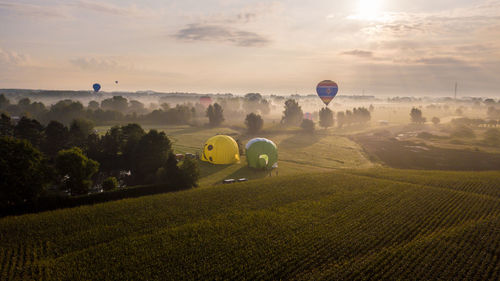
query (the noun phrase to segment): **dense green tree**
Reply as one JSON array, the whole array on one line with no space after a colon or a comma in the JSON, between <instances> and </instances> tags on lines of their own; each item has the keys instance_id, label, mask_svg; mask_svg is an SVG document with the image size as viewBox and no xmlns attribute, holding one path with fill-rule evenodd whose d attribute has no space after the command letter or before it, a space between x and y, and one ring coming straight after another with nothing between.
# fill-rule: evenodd
<instances>
[{"instance_id":1,"label":"dense green tree","mask_svg":"<svg viewBox=\"0 0 500 281\"><path fill-rule=\"evenodd\" d=\"M70 142L72 146L76 146L81 148L85 150L88 147L86 147L88 136L93 133L94 123L90 120L82 118L79 118L72 121L69 130Z\"/></svg>"},{"instance_id":2,"label":"dense green tree","mask_svg":"<svg viewBox=\"0 0 500 281\"><path fill-rule=\"evenodd\" d=\"M107 177L103 182L102 187L104 191L107 191L112 190L118 187L118 180L114 177Z\"/></svg>"},{"instance_id":3,"label":"dense green tree","mask_svg":"<svg viewBox=\"0 0 500 281\"><path fill-rule=\"evenodd\" d=\"M14 133L14 127L9 116L3 113L0 116L0 136L12 136Z\"/></svg>"},{"instance_id":4,"label":"dense green tree","mask_svg":"<svg viewBox=\"0 0 500 281\"><path fill-rule=\"evenodd\" d=\"M185 186L188 187L194 187L198 186L198 182L200 175L199 166L198 168L198 163L196 160L189 158L185 158L180 167L183 177Z\"/></svg>"},{"instance_id":5,"label":"dense green tree","mask_svg":"<svg viewBox=\"0 0 500 281\"><path fill-rule=\"evenodd\" d=\"M223 110L221 106L217 103L213 104L215 105L209 105L208 109L207 107L206 115L209 119L209 125L212 126L218 126L224 121Z\"/></svg>"},{"instance_id":6,"label":"dense green tree","mask_svg":"<svg viewBox=\"0 0 500 281\"><path fill-rule=\"evenodd\" d=\"M83 118L85 115L84 107L80 102L76 102L71 100L62 100L51 106L50 110L46 114L43 119L43 121L48 122L51 120L56 120L68 126L72 120L79 118Z\"/></svg>"},{"instance_id":7,"label":"dense green tree","mask_svg":"<svg viewBox=\"0 0 500 281\"><path fill-rule=\"evenodd\" d=\"M319 125L322 127L327 128L333 126L334 122L334 118L333 114L335 114L329 108L325 107L326 108L322 108L319 112Z\"/></svg>"},{"instance_id":8,"label":"dense green tree","mask_svg":"<svg viewBox=\"0 0 500 281\"><path fill-rule=\"evenodd\" d=\"M285 103L285 109L283 112L283 116L281 122L286 125L292 126L296 126L300 124L303 118L303 112L301 108L301 107L296 100L292 99L288 99Z\"/></svg>"},{"instance_id":9,"label":"dense green tree","mask_svg":"<svg viewBox=\"0 0 500 281\"><path fill-rule=\"evenodd\" d=\"M5 94L0 94L0 109L6 108L6 107L10 105L10 101L3 95Z\"/></svg>"},{"instance_id":10,"label":"dense green tree","mask_svg":"<svg viewBox=\"0 0 500 281\"><path fill-rule=\"evenodd\" d=\"M247 115L245 119L245 124L247 127L249 133L253 134L257 133L262 129L264 122L264 121L261 116L254 113L251 113Z\"/></svg>"},{"instance_id":11,"label":"dense green tree","mask_svg":"<svg viewBox=\"0 0 500 281\"><path fill-rule=\"evenodd\" d=\"M120 112L124 113L127 111L128 107L128 100L125 98L121 96L114 96L111 98L106 99L101 102L101 108L105 110L111 110Z\"/></svg>"},{"instance_id":12,"label":"dense green tree","mask_svg":"<svg viewBox=\"0 0 500 281\"><path fill-rule=\"evenodd\" d=\"M54 157L59 150L66 149L69 143L69 132L68 128L61 123L57 121L51 121L44 130L45 136L44 144L42 146L43 151L50 156Z\"/></svg>"},{"instance_id":13,"label":"dense green tree","mask_svg":"<svg viewBox=\"0 0 500 281\"><path fill-rule=\"evenodd\" d=\"M44 139L44 128L37 120L28 118L26 117L22 117L15 127L14 132L15 137L28 140L32 144L36 147L40 147Z\"/></svg>"},{"instance_id":14,"label":"dense green tree","mask_svg":"<svg viewBox=\"0 0 500 281\"><path fill-rule=\"evenodd\" d=\"M63 188L70 191L72 195L78 195L87 194L92 184L91 177L98 171L99 163L86 157L83 153L81 149L77 147L66 150L60 150L56 158L56 167L60 176L63 177Z\"/></svg>"},{"instance_id":15,"label":"dense green tree","mask_svg":"<svg viewBox=\"0 0 500 281\"><path fill-rule=\"evenodd\" d=\"M49 182L48 171L42 154L27 141L16 139L12 137L0 137L0 207L7 207L34 201L43 191Z\"/></svg>"},{"instance_id":16,"label":"dense green tree","mask_svg":"<svg viewBox=\"0 0 500 281\"><path fill-rule=\"evenodd\" d=\"M132 176L132 183L144 183L148 182L150 183L154 181L154 176L159 168L165 166L172 150L170 141L164 132L159 132L155 130L151 130L142 137L131 154L129 159L134 160L130 163L130 169Z\"/></svg>"}]
</instances>

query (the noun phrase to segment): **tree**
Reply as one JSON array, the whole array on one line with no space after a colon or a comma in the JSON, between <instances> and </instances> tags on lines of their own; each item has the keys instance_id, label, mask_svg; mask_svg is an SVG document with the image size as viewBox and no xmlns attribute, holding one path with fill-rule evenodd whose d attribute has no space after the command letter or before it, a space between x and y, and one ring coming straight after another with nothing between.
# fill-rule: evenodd
<instances>
[{"instance_id":1,"label":"tree","mask_svg":"<svg viewBox=\"0 0 500 281\"><path fill-rule=\"evenodd\" d=\"M114 96L111 98L106 99L101 102L101 108L105 110L110 110L122 112L126 112L128 108L128 100L125 98L121 96Z\"/></svg>"},{"instance_id":2,"label":"tree","mask_svg":"<svg viewBox=\"0 0 500 281\"><path fill-rule=\"evenodd\" d=\"M328 108L326 107L324 108L322 108L319 112L319 124L320 126L325 128L326 129L329 127L333 126L334 122L333 112Z\"/></svg>"},{"instance_id":3,"label":"tree","mask_svg":"<svg viewBox=\"0 0 500 281\"><path fill-rule=\"evenodd\" d=\"M440 119L437 117L433 117L431 120L434 125L438 125L440 123Z\"/></svg>"},{"instance_id":4,"label":"tree","mask_svg":"<svg viewBox=\"0 0 500 281\"><path fill-rule=\"evenodd\" d=\"M264 122L261 116L254 113L251 113L247 115L245 120L245 124L247 127L249 133L253 134L257 133L262 129Z\"/></svg>"},{"instance_id":5,"label":"tree","mask_svg":"<svg viewBox=\"0 0 500 281\"><path fill-rule=\"evenodd\" d=\"M414 107L414 108L411 109L410 116L411 116L411 120L413 123L420 124L425 123L426 119L422 116L422 111L419 109Z\"/></svg>"},{"instance_id":6,"label":"tree","mask_svg":"<svg viewBox=\"0 0 500 281\"><path fill-rule=\"evenodd\" d=\"M305 131L309 133L313 133L315 129L315 125L313 121L308 119L304 119L301 124L301 128Z\"/></svg>"},{"instance_id":7,"label":"tree","mask_svg":"<svg viewBox=\"0 0 500 281\"><path fill-rule=\"evenodd\" d=\"M34 201L43 191L49 182L48 170L44 160L43 155L26 140L19 140L12 137L0 137L0 207L8 207Z\"/></svg>"},{"instance_id":8,"label":"tree","mask_svg":"<svg viewBox=\"0 0 500 281\"><path fill-rule=\"evenodd\" d=\"M10 106L10 101L3 95L5 94L0 94L0 109L7 107L9 104Z\"/></svg>"},{"instance_id":9,"label":"tree","mask_svg":"<svg viewBox=\"0 0 500 281\"><path fill-rule=\"evenodd\" d=\"M89 102L88 105L88 109L95 111L95 110L99 109L99 103L96 101L93 100Z\"/></svg>"},{"instance_id":10,"label":"tree","mask_svg":"<svg viewBox=\"0 0 500 281\"><path fill-rule=\"evenodd\" d=\"M102 187L104 191L107 191L112 190L118 187L118 180L114 177L107 177L103 182Z\"/></svg>"},{"instance_id":11,"label":"tree","mask_svg":"<svg viewBox=\"0 0 500 281\"><path fill-rule=\"evenodd\" d=\"M184 184L189 188L198 186L198 182L200 175L200 173L197 161L188 157L184 159L180 167L184 180Z\"/></svg>"},{"instance_id":12,"label":"tree","mask_svg":"<svg viewBox=\"0 0 500 281\"><path fill-rule=\"evenodd\" d=\"M70 190L72 195L78 195L87 194L91 185L92 185L91 176L97 172L99 168L99 163L86 157L83 153L81 149L77 147L73 147L71 149L59 151L56 160L56 167L60 176L63 178L63 186L66 190Z\"/></svg>"},{"instance_id":13,"label":"tree","mask_svg":"<svg viewBox=\"0 0 500 281\"><path fill-rule=\"evenodd\" d=\"M293 99L288 99L285 103L285 109L283 112L283 116L281 122L286 125L290 125L295 126L300 124L303 118L303 112L297 101Z\"/></svg>"},{"instance_id":14,"label":"tree","mask_svg":"<svg viewBox=\"0 0 500 281\"><path fill-rule=\"evenodd\" d=\"M155 130L151 130L142 137L129 157L130 161L129 165L132 177L132 183L150 183L154 182L154 176L158 169L165 166L169 157L172 152L171 143L170 141L164 132L159 132Z\"/></svg>"},{"instance_id":15,"label":"tree","mask_svg":"<svg viewBox=\"0 0 500 281\"><path fill-rule=\"evenodd\" d=\"M12 136L14 132L14 127L11 122L11 118L7 115L3 113L2 113L0 117L0 136Z\"/></svg>"},{"instance_id":16,"label":"tree","mask_svg":"<svg viewBox=\"0 0 500 281\"><path fill-rule=\"evenodd\" d=\"M25 139L27 140L36 147L39 147L43 141L44 136L43 133L43 127L38 121L34 119L30 119L26 117L22 117L14 129L14 133L17 138Z\"/></svg>"},{"instance_id":17,"label":"tree","mask_svg":"<svg viewBox=\"0 0 500 281\"><path fill-rule=\"evenodd\" d=\"M224 121L223 110L221 106L217 103L213 104L215 105L209 105L209 107L207 109L206 114L209 119L209 122L210 126L218 126Z\"/></svg>"},{"instance_id":18,"label":"tree","mask_svg":"<svg viewBox=\"0 0 500 281\"><path fill-rule=\"evenodd\" d=\"M82 148L86 148L86 144L88 136L92 134L94 126L93 122L87 119L81 118L79 118L72 121L70 127L69 131L70 141L72 145L72 146L76 146Z\"/></svg>"},{"instance_id":19,"label":"tree","mask_svg":"<svg viewBox=\"0 0 500 281\"><path fill-rule=\"evenodd\" d=\"M69 132L68 128L61 123L56 121L51 121L44 130L45 134L45 140L42 146L44 152L50 156L55 157L58 151L67 148L69 141Z\"/></svg>"}]
</instances>

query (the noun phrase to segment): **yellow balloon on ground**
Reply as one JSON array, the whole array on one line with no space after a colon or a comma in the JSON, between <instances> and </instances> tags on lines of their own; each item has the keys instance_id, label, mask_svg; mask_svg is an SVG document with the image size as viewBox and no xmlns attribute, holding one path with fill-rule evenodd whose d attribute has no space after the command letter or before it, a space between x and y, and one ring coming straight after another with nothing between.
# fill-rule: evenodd
<instances>
[{"instance_id":1,"label":"yellow balloon on ground","mask_svg":"<svg viewBox=\"0 0 500 281\"><path fill-rule=\"evenodd\" d=\"M231 164L239 162L239 151L238 146L236 142L232 137L225 135L218 135L208 139L204 145L203 149L203 153L200 160L204 161L209 162L213 164Z\"/></svg>"}]
</instances>

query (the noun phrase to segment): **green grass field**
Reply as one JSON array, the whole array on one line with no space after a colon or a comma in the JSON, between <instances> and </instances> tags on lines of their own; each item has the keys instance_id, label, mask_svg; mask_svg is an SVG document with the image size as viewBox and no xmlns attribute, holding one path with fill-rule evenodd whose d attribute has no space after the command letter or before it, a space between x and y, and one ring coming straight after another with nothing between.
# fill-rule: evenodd
<instances>
[{"instance_id":1,"label":"green grass field","mask_svg":"<svg viewBox=\"0 0 500 281\"><path fill-rule=\"evenodd\" d=\"M176 153L193 153L200 152L205 141L216 134L225 134L240 140L244 146L253 137L263 137L271 139L279 146L279 175L290 175L301 173L328 171L339 169L368 168L375 166L367 158L360 146L345 136L342 131L318 129L314 135L305 135L301 129L282 129L270 126L256 136L246 135L244 128L198 128L187 126L144 126L145 130L154 129L165 132L173 143L173 148ZM201 179L200 186L217 184L227 178L241 178L256 179L266 177L268 173L252 170L247 167L244 155L239 164L215 166L204 162L200 162ZM96 127L101 134L110 128L109 127Z\"/></svg>"},{"instance_id":2,"label":"green grass field","mask_svg":"<svg viewBox=\"0 0 500 281\"><path fill-rule=\"evenodd\" d=\"M498 184L499 172L483 172L479 173L407 171L377 168L373 169L347 170L274 177L230 185L208 186L181 192L118 201L95 205L0 219L0 280L319 280L498 280L500 271L500 190Z\"/></svg>"}]
</instances>

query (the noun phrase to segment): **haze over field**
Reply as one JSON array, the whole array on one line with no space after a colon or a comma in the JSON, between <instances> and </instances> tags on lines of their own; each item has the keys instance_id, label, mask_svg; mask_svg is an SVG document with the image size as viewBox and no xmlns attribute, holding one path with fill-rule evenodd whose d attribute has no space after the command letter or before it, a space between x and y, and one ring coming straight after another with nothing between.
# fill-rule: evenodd
<instances>
[{"instance_id":1,"label":"haze over field","mask_svg":"<svg viewBox=\"0 0 500 281\"><path fill-rule=\"evenodd\" d=\"M455 81L459 82L461 94L471 96L493 96L499 94L498 74L500 70L500 16L500 1L429 0L417 1L376 0L372 1L238 1L224 0L202 1L161 1L157 0L139 1L85 1L10 1L0 0L0 88L67 89L89 89L93 82L100 82L104 91L129 91L142 90L226 93L243 94L249 92L260 92L264 94L312 94L317 81L334 78L340 85L341 93L383 95L451 95Z\"/></svg>"}]
</instances>

